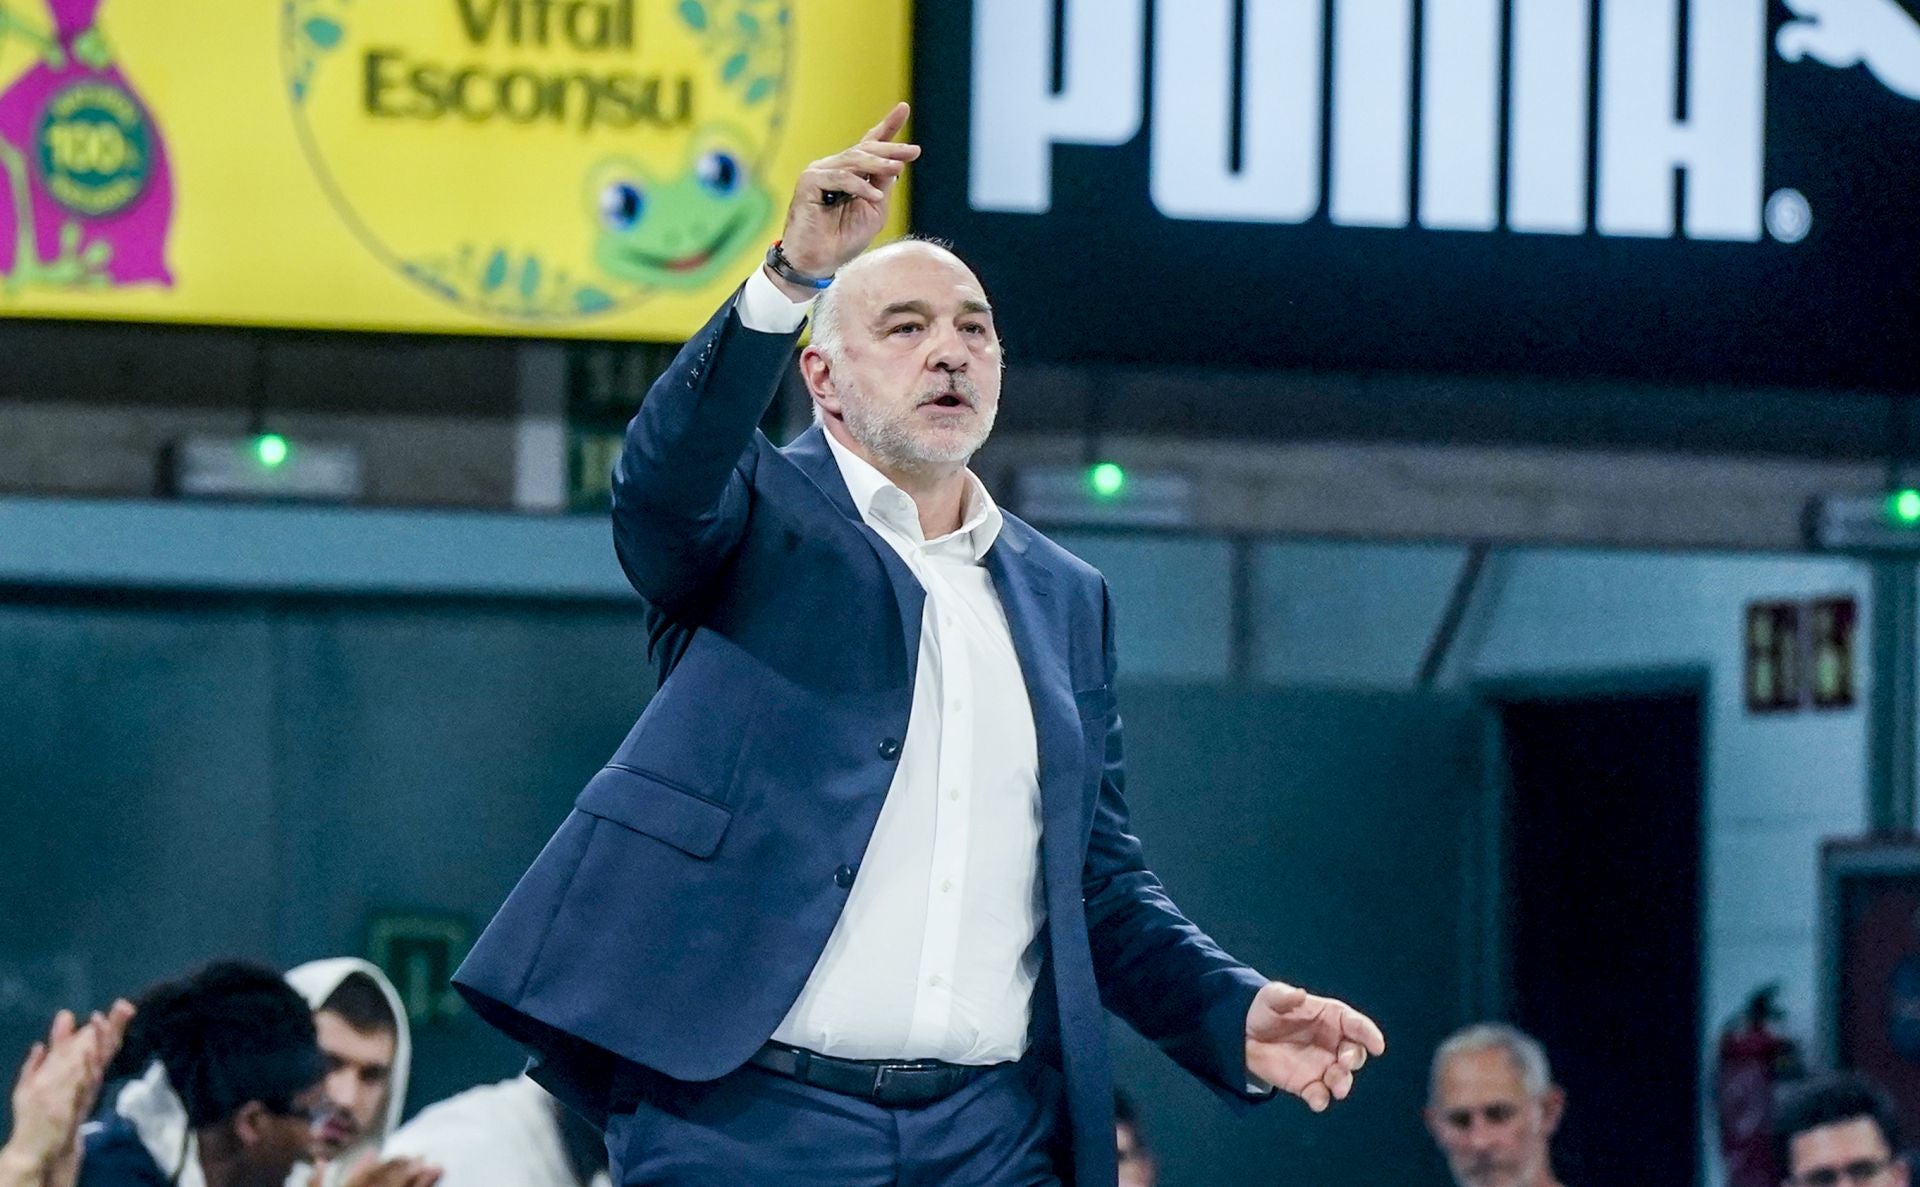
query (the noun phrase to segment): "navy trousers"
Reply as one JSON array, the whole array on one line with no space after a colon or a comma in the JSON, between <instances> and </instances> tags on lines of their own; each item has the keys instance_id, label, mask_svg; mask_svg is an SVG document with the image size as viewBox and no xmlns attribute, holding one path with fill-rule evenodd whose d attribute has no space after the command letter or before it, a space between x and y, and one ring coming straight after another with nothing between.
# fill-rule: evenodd
<instances>
[{"instance_id":1,"label":"navy trousers","mask_svg":"<svg viewBox=\"0 0 1920 1187\"><path fill-rule=\"evenodd\" d=\"M635 1109L611 1117L606 1132L613 1181L621 1187L1009 1187L1059 1187L1067 1143L1062 1077L1039 1060L1030 1059L992 1070L944 1100L914 1108L888 1107L793 1081L750 1065L711 1083L688 1083L650 1075L638 1084Z\"/></svg>"}]
</instances>

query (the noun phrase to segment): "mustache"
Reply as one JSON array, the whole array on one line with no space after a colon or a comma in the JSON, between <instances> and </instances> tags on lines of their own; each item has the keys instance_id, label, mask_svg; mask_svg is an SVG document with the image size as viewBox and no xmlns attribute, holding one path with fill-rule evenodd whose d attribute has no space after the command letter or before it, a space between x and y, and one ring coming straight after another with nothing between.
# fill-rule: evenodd
<instances>
[{"instance_id":1,"label":"mustache","mask_svg":"<svg viewBox=\"0 0 1920 1187\"><path fill-rule=\"evenodd\" d=\"M957 397L970 407L977 407L979 402L979 391L970 378L963 374L953 374L948 377L947 384L924 391L916 402L916 406L923 406L949 396Z\"/></svg>"}]
</instances>

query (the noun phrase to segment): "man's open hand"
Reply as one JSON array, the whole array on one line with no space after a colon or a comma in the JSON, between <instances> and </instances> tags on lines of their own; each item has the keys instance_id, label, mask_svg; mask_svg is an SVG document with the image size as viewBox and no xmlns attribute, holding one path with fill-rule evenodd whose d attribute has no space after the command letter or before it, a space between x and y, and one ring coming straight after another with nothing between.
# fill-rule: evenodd
<instances>
[{"instance_id":1,"label":"man's open hand","mask_svg":"<svg viewBox=\"0 0 1920 1187\"><path fill-rule=\"evenodd\" d=\"M1270 982L1259 991L1249 1009L1245 1029L1245 1058L1248 1074L1300 1098L1315 1112L1324 1111L1335 1100L1345 1099L1352 1087L1354 1076L1369 1056L1383 1055L1386 1046L1382 1032L1370 1018L1340 1001L1311 994L1281 982Z\"/></svg>"},{"instance_id":2,"label":"man's open hand","mask_svg":"<svg viewBox=\"0 0 1920 1187\"><path fill-rule=\"evenodd\" d=\"M797 270L811 276L829 276L860 254L884 226L892 193L907 164L921 155L919 145L895 142L909 115L909 106L901 101L854 146L810 164L798 178L782 237L782 251Z\"/></svg>"},{"instance_id":3,"label":"man's open hand","mask_svg":"<svg viewBox=\"0 0 1920 1187\"><path fill-rule=\"evenodd\" d=\"M0 1183L10 1183L9 1173L29 1172L32 1177L21 1180L39 1187L68 1187L77 1176L79 1153L77 1130L94 1108L106 1069L120 1045L134 1008L121 1000L106 1014L95 1014L83 1025L67 1010L55 1017L46 1040L33 1046L20 1072L11 1097L14 1132L0 1154Z\"/></svg>"}]
</instances>

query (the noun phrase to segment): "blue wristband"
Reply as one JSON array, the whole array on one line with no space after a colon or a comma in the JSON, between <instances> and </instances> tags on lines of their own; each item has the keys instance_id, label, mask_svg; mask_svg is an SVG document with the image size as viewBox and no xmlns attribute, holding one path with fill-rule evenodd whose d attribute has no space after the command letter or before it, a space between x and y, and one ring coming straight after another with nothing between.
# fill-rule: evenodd
<instances>
[{"instance_id":1,"label":"blue wristband","mask_svg":"<svg viewBox=\"0 0 1920 1187\"><path fill-rule=\"evenodd\" d=\"M816 277L802 273L795 268L785 255L780 241L775 241L769 249L766 256L766 266L777 276L793 284L817 290L826 290L833 282L834 276Z\"/></svg>"}]
</instances>

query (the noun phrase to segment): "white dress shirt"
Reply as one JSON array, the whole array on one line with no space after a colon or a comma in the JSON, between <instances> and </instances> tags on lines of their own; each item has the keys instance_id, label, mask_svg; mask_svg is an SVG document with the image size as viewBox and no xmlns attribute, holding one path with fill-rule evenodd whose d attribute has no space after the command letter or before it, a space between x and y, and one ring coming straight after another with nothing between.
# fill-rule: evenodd
<instances>
[{"instance_id":1,"label":"white dress shirt","mask_svg":"<svg viewBox=\"0 0 1920 1187\"><path fill-rule=\"evenodd\" d=\"M937 1059L974 1065L1014 1060L1024 1053L1044 915L1039 874L1040 811L1036 742L1030 703L1004 613L983 561L1002 525L1001 512L970 470L959 530L927 541L912 498L828 433L826 439L860 515L904 561L926 592L909 724L892 784L837 925L807 983L773 1039L824 1054L861 1059ZM804 313L756 269L737 308L745 326L769 332L792 330Z\"/></svg>"}]
</instances>

